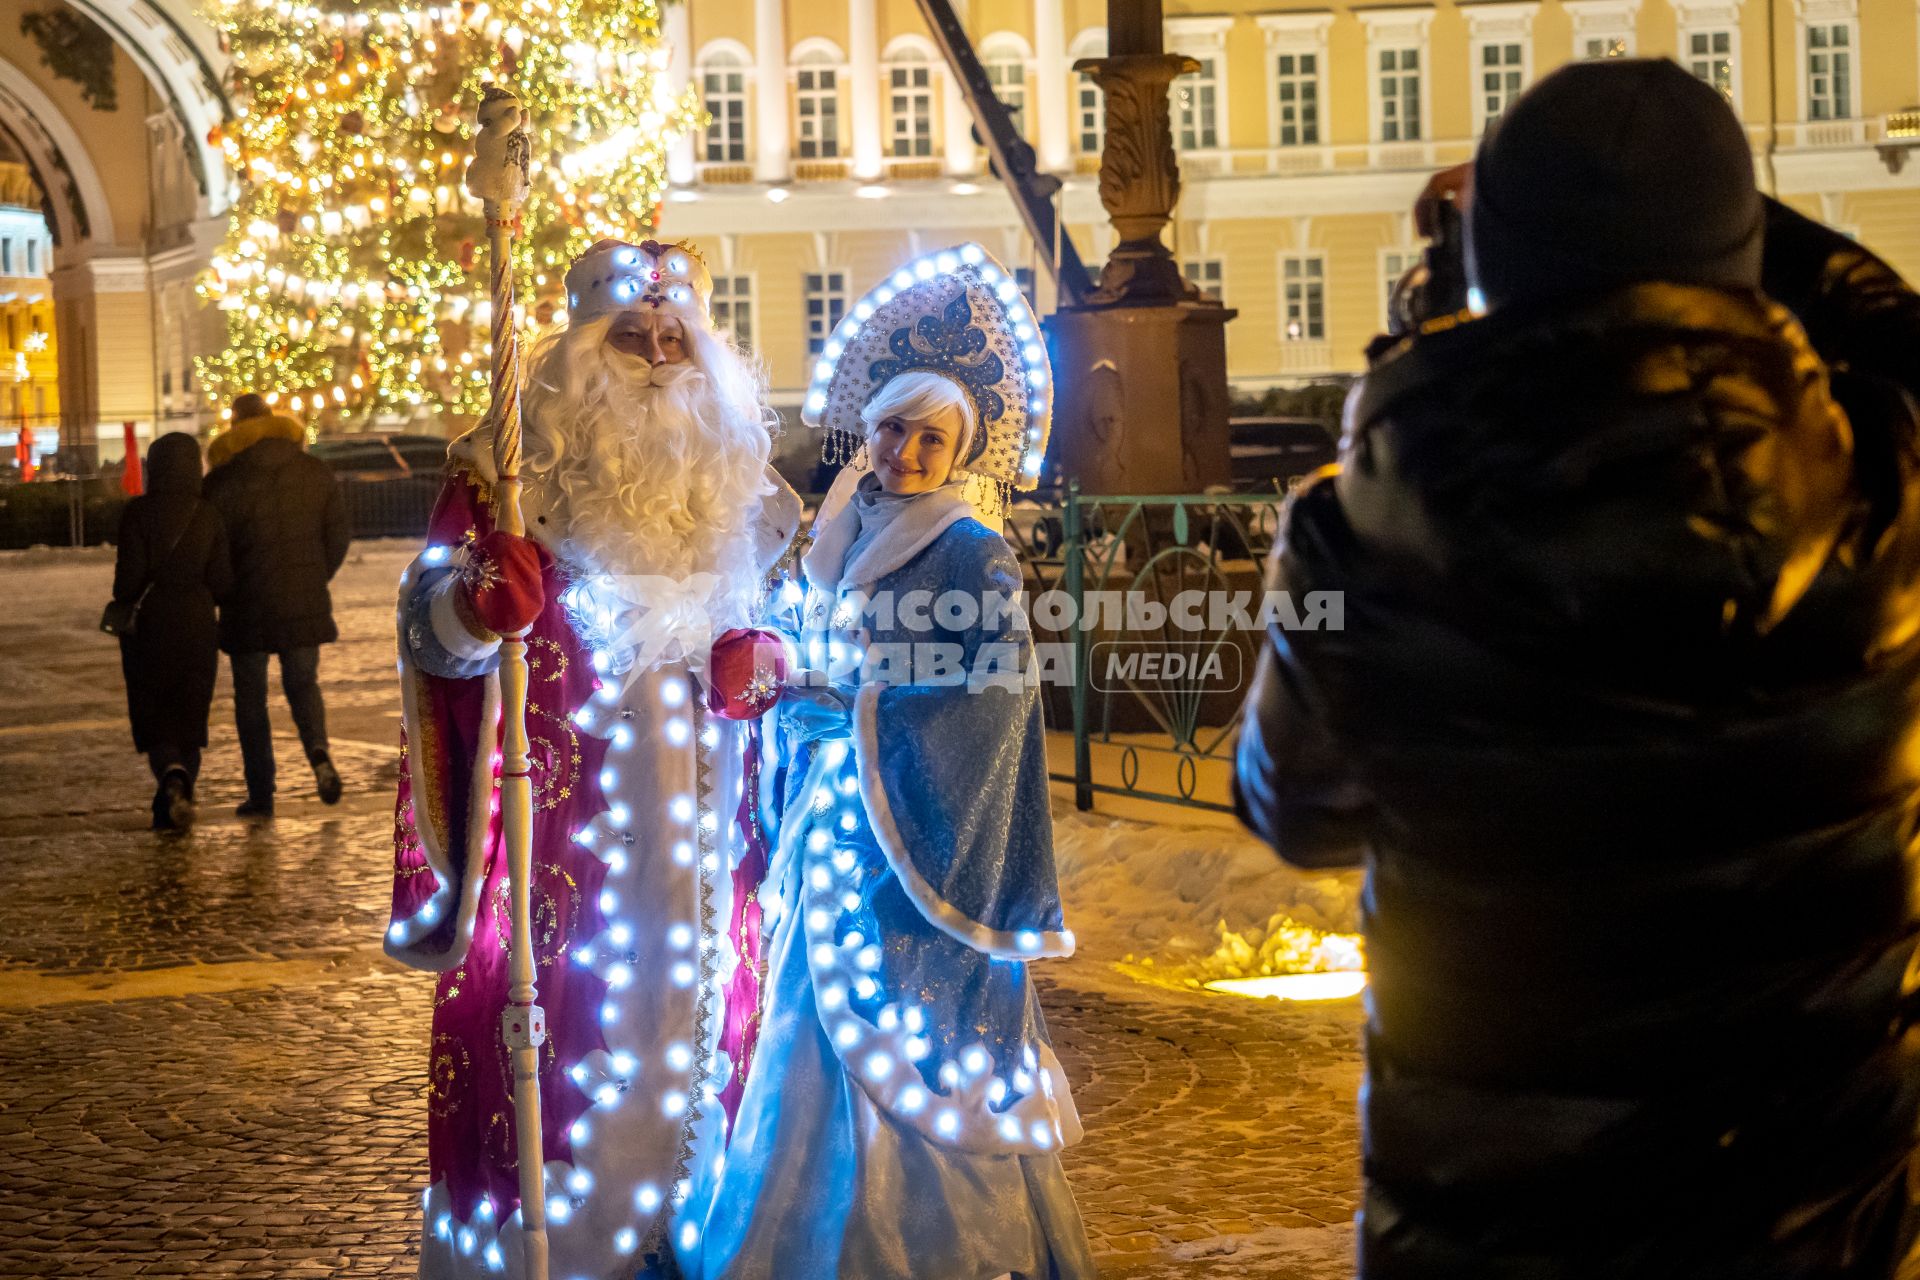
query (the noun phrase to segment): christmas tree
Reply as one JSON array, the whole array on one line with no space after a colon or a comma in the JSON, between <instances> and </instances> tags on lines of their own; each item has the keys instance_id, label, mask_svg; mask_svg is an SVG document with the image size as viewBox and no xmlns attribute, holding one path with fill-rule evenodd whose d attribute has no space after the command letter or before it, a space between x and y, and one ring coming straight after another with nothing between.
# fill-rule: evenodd
<instances>
[{"instance_id":1,"label":"christmas tree","mask_svg":"<svg viewBox=\"0 0 1920 1280\"><path fill-rule=\"evenodd\" d=\"M198 363L210 404L220 407L243 391L259 391L317 426L479 413L487 404L489 318L485 239L480 207L462 188L475 110L485 86L496 82L519 93L530 114L534 181L516 246L523 315L536 299L558 299L569 258L603 236L631 238L651 224L665 179L665 152L673 136L699 120L697 96L676 100L668 90L657 0L537 0L499 11L482 2L372 8L341 0L324 7L285 0L223 0L212 9L230 48L237 119L217 137L240 183L227 237L200 289L228 318L228 348Z\"/></svg>"}]
</instances>

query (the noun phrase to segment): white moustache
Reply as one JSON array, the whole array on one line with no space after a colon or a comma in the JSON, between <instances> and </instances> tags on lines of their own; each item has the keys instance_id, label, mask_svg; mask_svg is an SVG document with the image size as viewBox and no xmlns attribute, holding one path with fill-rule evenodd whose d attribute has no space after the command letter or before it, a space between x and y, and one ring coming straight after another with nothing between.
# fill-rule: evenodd
<instances>
[{"instance_id":1,"label":"white moustache","mask_svg":"<svg viewBox=\"0 0 1920 1280\"><path fill-rule=\"evenodd\" d=\"M672 387L699 373L691 363L650 363L641 357L609 349L606 354L607 367L619 386L629 390Z\"/></svg>"}]
</instances>

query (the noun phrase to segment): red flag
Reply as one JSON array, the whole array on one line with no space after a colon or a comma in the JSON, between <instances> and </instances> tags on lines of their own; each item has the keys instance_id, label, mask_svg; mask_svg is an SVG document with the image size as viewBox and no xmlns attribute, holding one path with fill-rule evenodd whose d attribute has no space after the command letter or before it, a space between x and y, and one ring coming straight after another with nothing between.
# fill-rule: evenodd
<instances>
[{"instance_id":1,"label":"red flag","mask_svg":"<svg viewBox=\"0 0 1920 1280\"><path fill-rule=\"evenodd\" d=\"M125 460L121 482L123 490L128 496L140 496L144 489L142 460L139 454L134 422L128 421L123 423L123 434L125 453Z\"/></svg>"},{"instance_id":2,"label":"red flag","mask_svg":"<svg viewBox=\"0 0 1920 1280\"><path fill-rule=\"evenodd\" d=\"M16 448L16 455L20 473L20 477L23 482L31 482L35 477L35 468L33 460L33 436L31 428L23 424L19 430Z\"/></svg>"}]
</instances>

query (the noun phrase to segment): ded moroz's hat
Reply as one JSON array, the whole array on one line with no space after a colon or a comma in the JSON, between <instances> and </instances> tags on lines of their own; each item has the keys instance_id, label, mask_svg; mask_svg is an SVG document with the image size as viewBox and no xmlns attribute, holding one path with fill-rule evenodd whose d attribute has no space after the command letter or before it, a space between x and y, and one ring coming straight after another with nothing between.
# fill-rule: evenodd
<instances>
[{"instance_id":1,"label":"ded moroz's hat","mask_svg":"<svg viewBox=\"0 0 1920 1280\"><path fill-rule=\"evenodd\" d=\"M699 252L686 242L664 243L651 240L636 244L603 238L580 256L565 275L570 323L579 323L622 311L666 310L707 323L707 312L712 279Z\"/></svg>"}]
</instances>

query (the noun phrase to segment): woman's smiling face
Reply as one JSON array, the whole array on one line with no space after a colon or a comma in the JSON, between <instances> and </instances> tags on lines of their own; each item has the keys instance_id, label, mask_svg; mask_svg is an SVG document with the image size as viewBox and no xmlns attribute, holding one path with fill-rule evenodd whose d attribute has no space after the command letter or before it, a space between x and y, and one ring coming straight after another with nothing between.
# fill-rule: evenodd
<instances>
[{"instance_id":1,"label":"woman's smiling face","mask_svg":"<svg viewBox=\"0 0 1920 1280\"><path fill-rule=\"evenodd\" d=\"M963 421L960 412L950 409L924 420L888 416L872 427L867 439L869 456L884 492L904 495L925 492L946 484L952 472Z\"/></svg>"}]
</instances>

